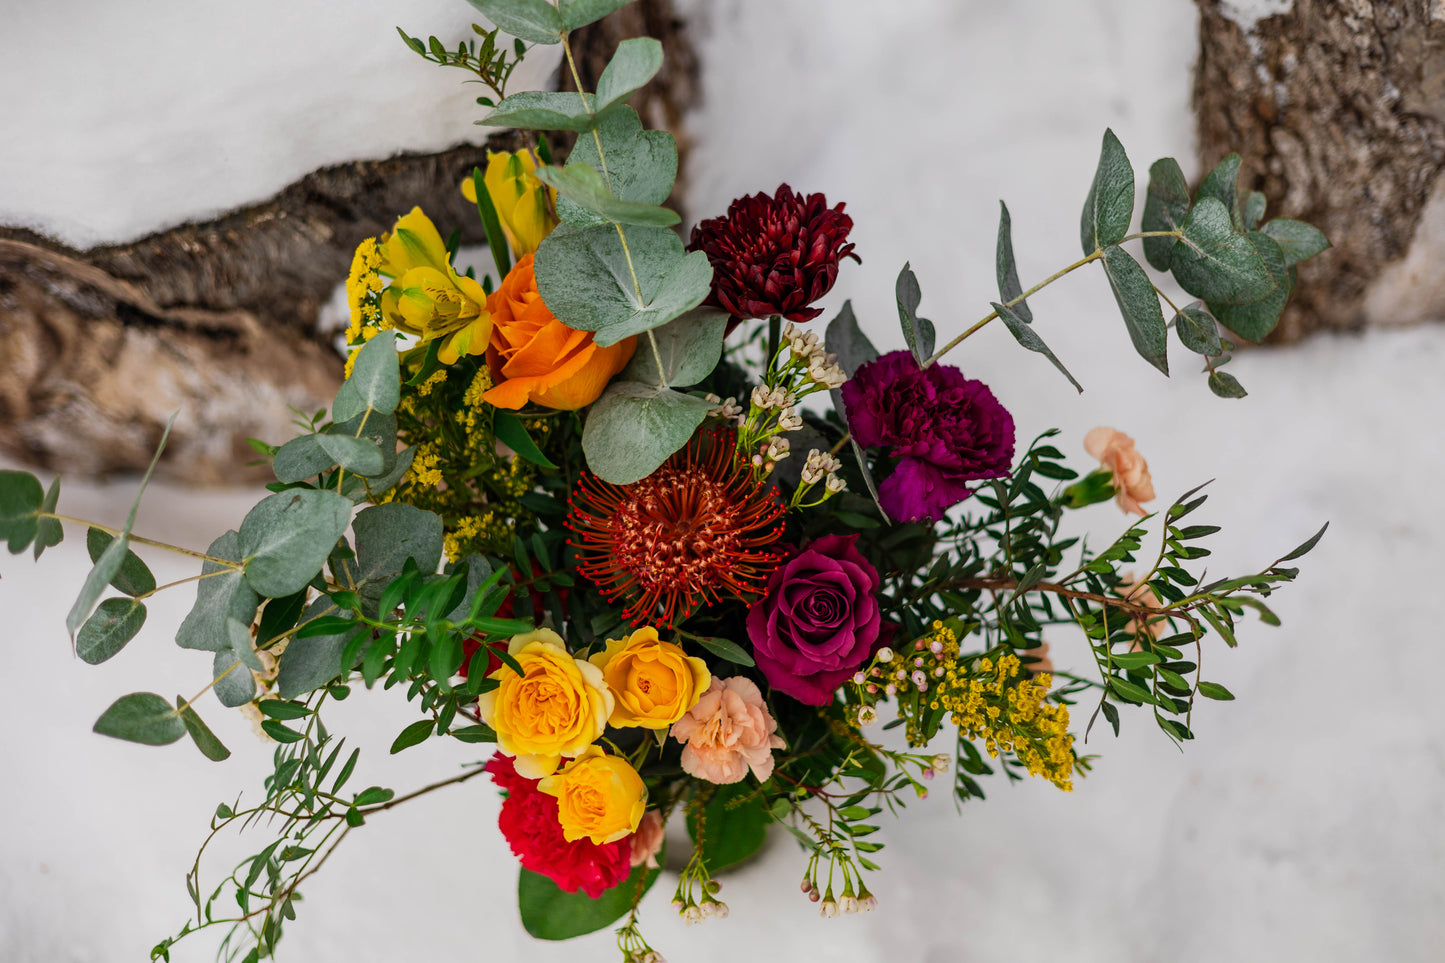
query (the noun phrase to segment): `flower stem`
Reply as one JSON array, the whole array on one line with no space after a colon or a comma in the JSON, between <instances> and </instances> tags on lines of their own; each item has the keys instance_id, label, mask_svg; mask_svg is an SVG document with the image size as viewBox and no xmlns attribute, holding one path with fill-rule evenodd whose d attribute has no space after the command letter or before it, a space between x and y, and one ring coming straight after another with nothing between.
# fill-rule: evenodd
<instances>
[{"instance_id":1,"label":"flower stem","mask_svg":"<svg viewBox=\"0 0 1445 963\"><path fill-rule=\"evenodd\" d=\"M243 566L231 560L216 557L130 533L126 537L129 542L160 548L224 566L233 570ZM62 522L68 522L96 529L118 537L123 531L87 520L57 513L41 512L38 517L49 518Z\"/></svg>"}]
</instances>

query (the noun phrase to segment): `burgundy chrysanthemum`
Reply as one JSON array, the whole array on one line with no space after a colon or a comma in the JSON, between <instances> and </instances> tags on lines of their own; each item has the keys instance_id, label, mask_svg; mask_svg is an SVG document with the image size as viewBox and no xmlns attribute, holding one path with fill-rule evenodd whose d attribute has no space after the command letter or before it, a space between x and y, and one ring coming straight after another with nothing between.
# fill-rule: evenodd
<instances>
[{"instance_id":1,"label":"burgundy chrysanthemum","mask_svg":"<svg viewBox=\"0 0 1445 963\"><path fill-rule=\"evenodd\" d=\"M822 309L808 307L834 286L840 260L846 256L861 262L847 236L853 224L841 203L830 209L823 194L799 195L783 183L773 197L760 193L733 200L725 216L702 221L693 230L688 250L704 250L714 270L713 285L707 302L740 318L760 318L779 315L799 324L817 318Z\"/></svg>"},{"instance_id":2,"label":"burgundy chrysanthemum","mask_svg":"<svg viewBox=\"0 0 1445 963\"><path fill-rule=\"evenodd\" d=\"M635 623L656 622L672 625L698 607L726 596L758 596L783 553L768 549L781 535L783 507L774 490L755 480L749 467L737 456L733 431L715 430L698 434L651 475L631 485L615 486L584 473L572 498L567 523L575 537L571 542L578 550L576 565L608 598L628 601L624 616Z\"/></svg>"},{"instance_id":3,"label":"burgundy chrysanthemum","mask_svg":"<svg viewBox=\"0 0 1445 963\"><path fill-rule=\"evenodd\" d=\"M585 838L570 842L566 840L559 819L557 798L537 789L538 782L516 774L512 758L498 752L485 767L498 787L507 792L499 817L499 828L523 867L549 877L564 891L575 892L581 889L594 899L626 879L631 871L632 837L627 837L608 844L598 845Z\"/></svg>"}]
</instances>

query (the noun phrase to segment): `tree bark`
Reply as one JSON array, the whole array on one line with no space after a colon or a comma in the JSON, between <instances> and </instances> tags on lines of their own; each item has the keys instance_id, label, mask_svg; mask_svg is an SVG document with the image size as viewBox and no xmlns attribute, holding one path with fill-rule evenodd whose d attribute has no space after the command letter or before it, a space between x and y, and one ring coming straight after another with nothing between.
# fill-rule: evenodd
<instances>
[{"instance_id":1,"label":"tree bark","mask_svg":"<svg viewBox=\"0 0 1445 963\"><path fill-rule=\"evenodd\" d=\"M1287 10L1255 20L1245 12L1251 5L1223 0L1197 0L1200 11L1200 53L1194 89L1201 170L1207 171L1231 150L1242 155L1241 186L1266 194L1270 216L1290 217L1316 223L1334 244L1330 250L1300 266L1300 282L1271 340L1289 342L1317 329L1346 329L1445 318L1445 275L1437 269L1445 250L1445 182L1438 177L1445 162L1445 0L1297 0L1292 4L1252 4L1257 11Z\"/></svg>"},{"instance_id":2,"label":"tree bark","mask_svg":"<svg viewBox=\"0 0 1445 963\"><path fill-rule=\"evenodd\" d=\"M95 475L144 469L170 413L181 412L158 472L173 479L209 483L256 477L249 436L279 443L293 435L291 406L310 413L329 404L341 377L342 360L331 344L336 331L319 330L317 318L348 270L356 244L389 229L396 217L417 204L439 224L460 228L463 243L485 242L475 211L457 187L474 166L485 166L487 150L513 149L521 143L515 132L503 132L485 142L439 153L352 162L313 172L269 200L204 223L187 224L128 243L77 251L25 229L0 227L0 453L46 469ZM666 54L664 71L632 100L647 121L673 127L695 97L696 64L682 24L673 14L671 0L639 0L571 38L585 82L593 84L620 39L647 34L662 40Z\"/></svg>"}]
</instances>

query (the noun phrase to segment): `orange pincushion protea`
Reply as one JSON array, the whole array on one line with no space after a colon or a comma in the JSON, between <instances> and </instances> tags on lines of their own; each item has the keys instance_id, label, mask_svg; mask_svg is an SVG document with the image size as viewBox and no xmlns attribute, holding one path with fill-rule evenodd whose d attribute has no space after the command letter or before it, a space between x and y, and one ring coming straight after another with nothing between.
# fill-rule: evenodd
<instances>
[{"instance_id":1,"label":"orange pincushion protea","mask_svg":"<svg viewBox=\"0 0 1445 963\"><path fill-rule=\"evenodd\" d=\"M584 473L572 498L567 523L575 537L570 543L578 549L577 566L609 599L627 599L624 617L636 623L658 621L671 626L701 605L710 604L727 595L746 599L763 593L767 577L784 553L768 549L781 536L783 507L773 490L753 478L750 468L737 457L733 432L721 430L700 433L651 475L631 485L615 486Z\"/></svg>"}]
</instances>

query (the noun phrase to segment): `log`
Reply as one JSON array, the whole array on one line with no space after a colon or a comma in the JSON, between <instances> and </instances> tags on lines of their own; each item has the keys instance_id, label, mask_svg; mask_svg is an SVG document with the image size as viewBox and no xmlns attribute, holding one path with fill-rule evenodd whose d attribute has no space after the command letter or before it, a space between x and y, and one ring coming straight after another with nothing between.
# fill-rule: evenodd
<instances>
[{"instance_id":1,"label":"log","mask_svg":"<svg viewBox=\"0 0 1445 963\"><path fill-rule=\"evenodd\" d=\"M1437 269L1445 252L1445 182L1438 177L1445 163L1445 2L1437 0L1200 0L1200 52L1194 87L1200 169L1205 173L1232 149L1243 156L1241 185L1266 194L1270 215L1302 219L1318 225L1334 243L1332 249L1302 265L1299 284L1271 341L1293 341L1315 330L1357 330L1370 325L1404 324L1445 317L1445 275Z\"/></svg>"}]
</instances>

